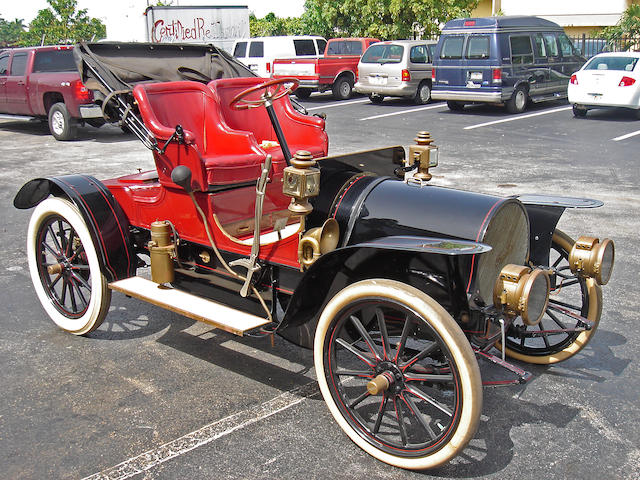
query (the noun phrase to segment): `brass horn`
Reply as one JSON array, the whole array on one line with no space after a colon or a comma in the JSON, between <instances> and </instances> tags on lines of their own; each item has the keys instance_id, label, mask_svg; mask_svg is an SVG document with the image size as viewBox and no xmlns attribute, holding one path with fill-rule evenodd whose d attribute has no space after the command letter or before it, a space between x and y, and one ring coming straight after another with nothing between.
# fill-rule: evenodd
<instances>
[{"instance_id":1,"label":"brass horn","mask_svg":"<svg viewBox=\"0 0 640 480\"><path fill-rule=\"evenodd\" d=\"M327 253L333 250L337 247L339 239L339 228L338 223L334 218L329 218L324 223L322 227L315 227L306 232L299 242L298 253L299 262L303 268L308 268L322 255Z\"/></svg>"}]
</instances>

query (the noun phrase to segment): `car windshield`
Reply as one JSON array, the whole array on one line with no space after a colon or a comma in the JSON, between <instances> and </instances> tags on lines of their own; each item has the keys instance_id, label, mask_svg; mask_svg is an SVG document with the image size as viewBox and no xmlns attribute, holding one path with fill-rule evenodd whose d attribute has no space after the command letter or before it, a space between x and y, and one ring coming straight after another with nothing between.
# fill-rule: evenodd
<instances>
[{"instance_id":1,"label":"car windshield","mask_svg":"<svg viewBox=\"0 0 640 480\"><path fill-rule=\"evenodd\" d=\"M626 71L632 71L635 67L638 61L638 57L614 56L605 56L601 57L595 57L590 60L584 68L586 70L603 70Z\"/></svg>"},{"instance_id":2,"label":"car windshield","mask_svg":"<svg viewBox=\"0 0 640 480\"><path fill-rule=\"evenodd\" d=\"M371 46L364 54L361 61L364 63L400 63L403 57L404 47L400 45L388 44L377 44Z\"/></svg>"}]
</instances>

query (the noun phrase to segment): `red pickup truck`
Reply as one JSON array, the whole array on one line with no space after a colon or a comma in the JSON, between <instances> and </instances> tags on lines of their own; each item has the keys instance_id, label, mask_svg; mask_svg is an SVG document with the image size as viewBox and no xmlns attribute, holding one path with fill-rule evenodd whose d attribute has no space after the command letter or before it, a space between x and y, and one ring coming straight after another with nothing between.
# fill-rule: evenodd
<instances>
[{"instance_id":1,"label":"red pickup truck","mask_svg":"<svg viewBox=\"0 0 640 480\"><path fill-rule=\"evenodd\" d=\"M331 89L336 100L348 99L351 95L353 87L357 79L357 66L361 56L368 47L379 40L374 38L336 38L328 40L323 57L313 58L304 58L276 59L273 63L273 78L293 77L300 81L300 85L295 93L300 99L308 98L313 91L318 91L322 92Z\"/></svg>"},{"instance_id":2,"label":"red pickup truck","mask_svg":"<svg viewBox=\"0 0 640 480\"><path fill-rule=\"evenodd\" d=\"M50 131L57 140L70 140L76 137L77 125L86 123L98 127L104 123L101 108L93 102L93 93L82 84L73 57L73 46L46 46L13 49L0 52L0 116L21 119L41 118L48 120Z\"/></svg>"}]
</instances>

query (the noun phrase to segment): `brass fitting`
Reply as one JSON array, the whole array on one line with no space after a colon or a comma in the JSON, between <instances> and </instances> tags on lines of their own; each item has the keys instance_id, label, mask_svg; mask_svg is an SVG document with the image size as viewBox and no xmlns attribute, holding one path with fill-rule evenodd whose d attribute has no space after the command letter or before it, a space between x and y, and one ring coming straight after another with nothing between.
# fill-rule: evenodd
<instances>
[{"instance_id":1,"label":"brass fitting","mask_svg":"<svg viewBox=\"0 0 640 480\"><path fill-rule=\"evenodd\" d=\"M283 185L283 193L288 196L293 197L288 208L293 214L303 217L310 213L314 209L307 199L319 195L320 183L320 171L316 166L316 162L310 152L301 150L296 152L294 156L291 160L291 166L284 168Z\"/></svg>"},{"instance_id":2,"label":"brass fitting","mask_svg":"<svg viewBox=\"0 0 640 480\"><path fill-rule=\"evenodd\" d=\"M528 267L514 264L507 264L501 271L495 283L493 297L495 307L509 317L521 316L526 325L538 325L548 306L550 286L549 276L545 270L539 269L532 270Z\"/></svg>"},{"instance_id":3,"label":"brass fitting","mask_svg":"<svg viewBox=\"0 0 640 480\"><path fill-rule=\"evenodd\" d=\"M339 239L339 228L338 223L334 218L330 218L325 221L322 227L316 227L309 230L303 235L299 242L298 251L298 256L299 262L302 268L308 268L322 255L327 253L333 250L337 247Z\"/></svg>"},{"instance_id":4,"label":"brass fitting","mask_svg":"<svg viewBox=\"0 0 640 480\"><path fill-rule=\"evenodd\" d=\"M438 166L438 147L434 144L429 132L425 131L419 131L415 140L416 144L409 147L409 154L406 160L408 167L418 162L418 171L412 176L416 179L423 181L428 181L433 177L429 172L429 168Z\"/></svg>"},{"instance_id":5,"label":"brass fitting","mask_svg":"<svg viewBox=\"0 0 640 480\"><path fill-rule=\"evenodd\" d=\"M378 395L382 393L388 389L392 383L389 379L393 380L393 376L386 372L378 375L373 379L367 383L367 390L370 395Z\"/></svg>"},{"instance_id":6,"label":"brass fitting","mask_svg":"<svg viewBox=\"0 0 640 480\"><path fill-rule=\"evenodd\" d=\"M598 238L581 236L575 243L568 257L571 272L585 278L594 278L599 285L604 285L609 282L613 267L615 255L615 249L613 241L609 239L604 239L601 243Z\"/></svg>"},{"instance_id":7,"label":"brass fitting","mask_svg":"<svg viewBox=\"0 0 640 480\"><path fill-rule=\"evenodd\" d=\"M151 271L152 281L159 284L169 283L174 280L174 268L173 259L176 255L175 244L171 242L171 235L172 231L171 224L167 221L156 221L151 224L151 240L148 244L151 263Z\"/></svg>"}]
</instances>

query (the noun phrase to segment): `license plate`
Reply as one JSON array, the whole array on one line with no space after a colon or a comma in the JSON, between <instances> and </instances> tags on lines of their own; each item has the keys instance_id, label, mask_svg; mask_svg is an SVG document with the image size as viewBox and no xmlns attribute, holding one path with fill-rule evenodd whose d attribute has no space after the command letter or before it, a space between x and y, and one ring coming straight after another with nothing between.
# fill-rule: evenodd
<instances>
[{"instance_id":1,"label":"license plate","mask_svg":"<svg viewBox=\"0 0 640 480\"><path fill-rule=\"evenodd\" d=\"M387 77L377 76L370 76L369 79L370 84L375 85L386 85L387 81Z\"/></svg>"},{"instance_id":2,"label":"license plate","mask_svg":"<svg viewBox=\"0 0 640 480\"><path fill-rule=\"evenodd\" d=\"M477 80L481 81L483 77L483 76L482 72L471 72L470 75L470 79L473 80Z\"/></svg>"}]
</instances>

